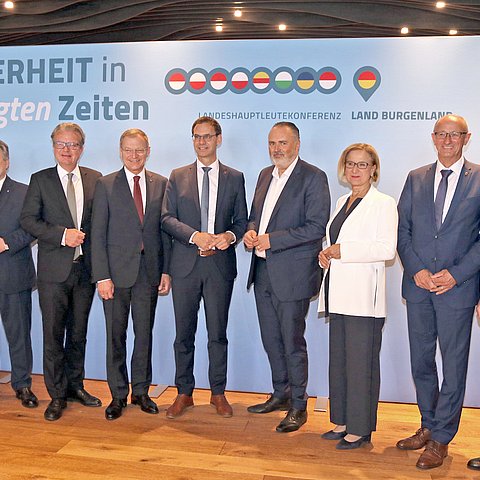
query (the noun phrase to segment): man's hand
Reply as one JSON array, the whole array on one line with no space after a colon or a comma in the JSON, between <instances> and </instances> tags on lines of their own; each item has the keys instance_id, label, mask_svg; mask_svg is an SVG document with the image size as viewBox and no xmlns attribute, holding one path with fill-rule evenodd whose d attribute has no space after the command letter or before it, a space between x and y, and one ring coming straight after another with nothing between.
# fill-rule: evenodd
<instances>
[{"instance_id":1,"label":"man's hand","mask_svg":"<svg viewBox=\"0 0 480 480\"><path fill-rule=\"evenodd\" d=\"M65 244L70 247L74 248L79 246L84 243L85 233L79 230L75 229L66 229L65 240Z\"/></svg>"},{"instance_id":2,"label":"man's hand","mask_svg":"<svg viewBox=\"0 0 480 480\"><path fill-rule=\"evenodd\" d=\"M171 280L169 275L167 274L162 274L159 286L158 287L158 294L161 295L168 295L169 292L171 287Z\"/></svg>"},{"instance_id":3,"label":"man's hand","mask_svg":"<svg viewBox=\"0 0 480 480\"><path fill-rule=\"evenodd\" d=\"M6 251L6 244L3 238L1 236L0 238L0 253L4 253L2 252Z\"/></svg>"},{"instance_id":4,"label":"man's hand","mask_svg":"<svg viewBox=\"0 0 480 480\"><path fill-rule=\"evenodd\" d=\"M249 230L244 234L243 241L244 245L249 249L253 249L258 243L257 236L257 232L254 230Z\"/></svg>"},{"instance_id":5,"label":"man's hand","mask_svg":"<svg viewBox=\"0 0 480 480\"><path fill-rule=\"evenodd\" d=\"M439 272L433 275L432 274L432 279L437 287L431 289L430 291L436 293L436 295L440 295L448 291L453 288L456 284L456 280L450 273L447 269L444 269Z\"/></svg>"},{"instance_id":6,"label":"man's hand","mask_svg":"<svg viewBox=\"0 0 480 480\"><path fill-rule=\"evenodd\" d=\"M201 250L210 250L215 244L216 240L214 235L206 232L198 232L196 233L195 233L192 239L193 243L198 246Z\"/></svg>"},{"instance_id":7,"label":"man's hand","mask_svg":"<svg viewBox=\"0 0 480 480\"><path fill-rule=\"evenodd\" d=\"M113 299L114 295L114 283L109 279L103 281L97 282L97 289L100 297L104 300L108 300Z\"/></svg>"},{"instance_id":8,"label":"man's hand","mask_svg":"<svg viewBox=\"0 0 480 480\"><path fill-rule=\"evenodd\" d=\"M256 245L255 247L257 251L261 252L270 249L271 247L270 245L269 234L263 234L257 236L257 240Z\"/></svg>"},{"instance_id":9,"label":"man's hand","mask_svg":"<svg viewBox=\"0 0 480 480\"><path fill-rule=\"evenodd\" d=\"M436 285L432 278L432 273L427 269L422 269L413 276L414 280L417 287L432 291L432 289L436 288Z\"/></svg>"},{"instance_id":10,"label":"man's hand","mask_svg":"<svg viewBox=\"0 0 480 480\"><path fill-rule=\"evenodd\" d=\"M218 249L223 250L225 250L230 247L230 246L234 240L234 235L230 232L225 232L218 234L214 235L215 239L215 243L213 246Z\"/></svg>"}]
</instances>

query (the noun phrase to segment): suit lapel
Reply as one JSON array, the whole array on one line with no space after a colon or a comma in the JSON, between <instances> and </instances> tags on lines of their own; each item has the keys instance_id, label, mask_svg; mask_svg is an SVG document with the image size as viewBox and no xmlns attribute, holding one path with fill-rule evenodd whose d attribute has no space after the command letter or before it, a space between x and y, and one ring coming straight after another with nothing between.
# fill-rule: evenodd
<instances>
[{"instance_id":1,"label":"suit lapel","mask_svg":"<svg viewBox=\"0 0 480 480\"><path fill-rule=\"evenodd\" d=\"M146 192L146 200L145 211L144 222L150 209L150 205L156 193L156 186L153 177L153 175L149 172L145 170Z\"/></svg>"},{"instance_id":2,"label":"suit lapel","mask_svg":"<svg viewBox=\"0 0 480 480\"><path fill-rule=\"evenodd\" d=\"M273 166L268 168L266 172L259 181L258 185L256 189L256 207L258 214L258 218L256 221L257 229L260 225L261 218L266 197L270 184L272 180L272 173L274 168Z\"/></svg>"},{"instance_id":3,"label":"suit lapel","mask_svg":"<svg viewBox=\"0 0 480 480\"><path fill-rule=\"evenodd\" d=\"M215 217L216 219L220 216L217 213L221 211L221 207L226 189L227 184L229 175L226 167L219 162L219 170L218 187L217 192L216 213Z\"/></svg>"},{"instance_id":4,"label":"suit lapel","mask_svg":"<svg viewBox=\"0 0 480 480\"><path fill-rule=\"evenodd\" d=\"M130 189L124 168L122 168L117 174L115 181L117 192L123 205L131 211L130 214L140 226L142 226L140 221L131 190Z\"/></svg>"},{"instance_id":5,"label":"suit lapel","mask_svg":"<svg viewBox=\"0 0 480 480\"><path fill-rule=\"evenodd\" d=\"M2 209L7 202L7 200L11 191L14 187L13 181L7 176L6 177L4 183L0 192L0 210Z\"/></svg>"},{"instance_id":6,"label":"suit lapel","mask_svg":"<svg viewBox=\"0 0 480 480\"><path fill-rule=\"evenodd\" d=\"M63 186L58 173L57 167L53 167L49 172L49 179L52 185L50 189L49 189L54 195L57 190L56 197L56 202L59 198L60 205L64 213L66 219L71 219L71 226L75 225L68 205L67 200ZM83 184L83 177L82 179L82 186Z\"/></svg>"},{"instance_id":7,"label":"suit lapel","mask_svg":"<svg viewBox=\"0 0 480 480\"><path fill-rule=\"evenodd\" d=\"M201 216L200 205L198 185L197 178L197 166L195 162L189 166L187 174L188 176L187 180L188 184L188 192L192 192L193 198L197 211L198 218L202 217Z\"/></svg>"},{"instance_id":8,"label":"suit lapel","mask_svg":"<svg viewBox=\"0 0 480 480\"><path fill-rule=\"evenodd\" d=\"M448 224L454 216L457 209L462 200L464 199L466 190L469 184L472 177L471 172L471 167L467 161L465 161L460 174L452 201L444 221L441 227L442 228Z\"/></svg>"},{"instance_id":9,"label":"suit lapel","mask_svg":"<svg viewBox=\"0 0 480 480\"><path fill-rule=\"evenodd\" d=\"M269 222L267 226L267 231L268 233L269 227L283 204L287 203L291 193L295 191L295 190L301 182L299 181L299 177L301 174L301 162L300 157L295 167L287 181L276 203L271 216Z\"/></svg>"},{"instance_id":10,"label":"suit lapel","mask_svg":"<svg viewBox=\"0 0 480 480\"><path fill-rule=\"evenodd\" d=\"M423 184L425 187L425 201L428 206L428 210L431 213L430 218L431 225L434 230L436 230L435 210L434 203L434 183L435 179L436 163L434 163L428 168L425 174L425 178Z\"/></svg>"}]
</instances>

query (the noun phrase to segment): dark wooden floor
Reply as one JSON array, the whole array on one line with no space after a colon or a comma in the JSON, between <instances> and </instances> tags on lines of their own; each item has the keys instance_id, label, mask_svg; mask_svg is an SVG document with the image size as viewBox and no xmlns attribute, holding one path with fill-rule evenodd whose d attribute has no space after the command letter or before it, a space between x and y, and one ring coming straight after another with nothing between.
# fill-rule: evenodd
<instances>
[{"instance_id":1,"label":"dark wooden floor","mask_svg":"<svg viewBox=\"0 0 480 480\"><path fill-rule=\"evenodd\" d=\"M284 414L279 412L263 415L251 415L246 410L247 405L266 399L262 394L228 392L228 397L234 408L234 416L229 419L220 418L209 404L209 391L199 390L194 392L195 407L177 420L166 420L165 410L175 397L176 391L171 387L156 400L161 411L159 415L148 415L130 404L119 421L107 422L104 417L104 408L87 408L77 403L70 403L59 422L46 422L42 416L49 400L41 376L35 376L33 388L40 400L40 408L28 410L22 407L8 384L0 385L0 452L0 479L66 479L70 480L111 479L216 480L398 479L480 479L480 474L467 469L466 462L471 456L480 456L480 410L464 409L460 432L450 446L450 454L443 467L424 472L414 468L418 453L401 451L394 447L397 440L414 432L420 419L415 405L381 403L379 410L379 425L371 445L354 451L342 452L335 450L335 442L323 441L319 435L330 428L328 413L313 412L315 399L309 399L309 421L300 431L289 434L277 434L274 429ZM85 385L90 392L100 397L106 407L110 399L106 382L88 380Z\"/></svg>"}]
</instances>

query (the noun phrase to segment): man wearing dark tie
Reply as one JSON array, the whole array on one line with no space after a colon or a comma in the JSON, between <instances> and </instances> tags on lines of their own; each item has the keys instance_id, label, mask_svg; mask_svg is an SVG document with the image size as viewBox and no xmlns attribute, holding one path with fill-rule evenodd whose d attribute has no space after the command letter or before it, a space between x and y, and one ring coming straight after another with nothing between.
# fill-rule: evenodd
<instances>
[{"instance_id":1,"label":"man wearing dark tie","mask_svg":"<svg viewBox=\"0 0 480 480\"><path fill-rule=\"evenodd\" d=\"M220 124L211 117L199 117L192 126L193 145L198 159L194 163L172 171L167 187L162 214L162 226L174 239L171 264L172 288L175 315L176 335L174 345L176 368L175 382L178 390L178 395L174 403L167 409L166 416L171 419L178 417L193 405L193 393L195 382L193 372L195 341L200 301L204 302L208 338L209 380L211 391L211 403L221 417L232 417L233 411L225 396L227 364L227 321L234 280L237 274L235 245L240 241L245 231L247 212L245 196L244 177L242 173L224 165L217 160L217 149L222 143L222 132Z\"/></svg>"},{"instance_id":2,"label":"man wearing dark tie","mask_svg":"<svg viewBox=\"0 0 480 480\"><path fill-rule=\"evenodd\" d=\"M171 244L171 238L160 230L161 207L167 182L165 177L146 170L145 165L150 153L149 137L140 129L128 129L120 137L120 156L124 167L119 171L103 177L97 182L94 199L92 223L92 260L93 280L97 282L98 293L103 300L107 334L107 377L112 399L105 412L106 420L114 420L120 417L126 405L129 388L126 342L128 319L131 310L135 338L131 362L131 382L132 386L131 403L140 406L141 410L150 414L158 414L158 407L147 394L152 380L152 333L158 294L167 295L170 289L170 278L168 274L168 266Z\"/></svg>"},{"instance_id":3,"label":"man wearing dark tie","mask_svg":"<svg viewBox=\"0 0 480 480\"><path fill-rule=\"evenodd\" d=\"M288 410L287 415L276 428L277 432L291 432L299 429L306 421L308 362L305 336L305 320L311 298L318 294L321 282L321 272L317 257L322 245L330 212L330 197L327 178L323 171L299 158L300 136L297 126L289 122L279 122L272 127L268 138L269 154L274 165L262 169L258 179L244 241L246 247L253 250L247 288L253 284L262 340L269 360L272 374L273 392L266 402L248 407L250 413L264 414L277 410Z\"/></svg>"},{"instance_id":4,"label":"man wearing dark tie","mask_svg":"<svg viewBox=\"0 0 480 480\"><path fill-rule=\"evenodd\" d=\"M438 161L410 172L399 200L398 252L404 267L402 293L406 300L412 374L415 385L418 405L421 415L421 426L413 436L400 440L396 447L405 450L425 449L416 463L417 468L428 469L440 466L448 453L448 446L458 430L464 396L474 306L479 299L480 261L480 166L469 162L463 157L463 149L471 137L465 119L457 115L446 115L437 121L431 136L438 154ZM442 359L443 381L440 388L436 364L437 340L439 345Z\"/></svg>"},{"instance_id":5,"label":"man wearing dark tie","mask_svg":"<svg viewBox=\"0 0 480 480\"><path fill-rule=\"evenodd\" d=\"M11 385L24 407L33 408L38 406L38 399L31 390L32 352L30 331L31 327L31 313L32 307L31 294L35 281L35 273L30 244L35 239L21 228L19 221L27 186L11 179L7 174L9 166L9 149L7 144L0 140L0 313L9 347L11 367Z\"/></svg>"},{"instance_id":6,"label":"man wearing dark tie","mask_svg":"<svg viewBox=\"0 0 480 480\"><path fill-rule=\"evenodd\" d=\"M44 380L51 400L44 414L45 419L52 421L59 419L67 405L67 399L81 402L85 406L101 406L101 401L84 390L84 365L88 318L93 298L94 288L90 278L91 262L90 243L91 210L95 184L101 173L78 165L84 147L85 135L82 129L75 123L63 123L56 126L51 135L56 166L32 174L21 215L21 224L24 229L38 239L38 261L37 265L38 289L43 325L43 338Z\"/></svg>"}]
</instances>

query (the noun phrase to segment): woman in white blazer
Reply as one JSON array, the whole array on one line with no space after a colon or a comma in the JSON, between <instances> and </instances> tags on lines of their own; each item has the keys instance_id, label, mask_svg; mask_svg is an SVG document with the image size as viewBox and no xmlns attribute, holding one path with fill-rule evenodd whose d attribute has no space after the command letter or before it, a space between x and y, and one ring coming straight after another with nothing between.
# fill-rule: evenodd
<instances>
[{"instance_id":1,"label":"woman in white blazer","mask_svg":"<svg viewBox=\"0 0 480 480\"><path fill-rule=\"evenodd\" d=\"M376 430L377 409L380 385L380 370L379 359L382 331L386 314L385 285L385 261L395 258L398 217L395 199L378 191L373 184L379 177L380 166L378 154L370 144L355 143L346 148L339 159L338 170L340 181L348 183L351 187L351 193L341 196L327 225L327 246L319 255L319 262L326 273L320 294L319 312L325 311L330 318L329 371L330 421L336 425L334 429L323 434L322 439L339 440L336 448L343 450L357 448L370 441L372 431Z\"/></svg>"}]
</instances>

